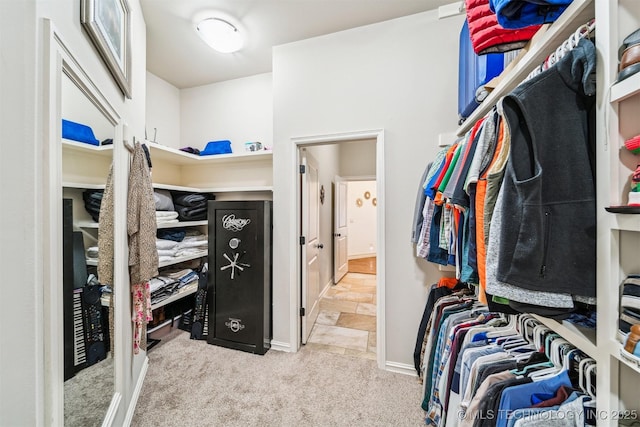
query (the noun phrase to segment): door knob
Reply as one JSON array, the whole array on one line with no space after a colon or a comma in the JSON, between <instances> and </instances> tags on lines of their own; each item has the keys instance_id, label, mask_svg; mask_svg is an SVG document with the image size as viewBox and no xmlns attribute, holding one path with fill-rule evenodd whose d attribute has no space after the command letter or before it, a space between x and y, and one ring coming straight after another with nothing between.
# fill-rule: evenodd
<instances>
[{"instance_id":1,"label":"door knob","mask_svg":"<svg viewBox=\"0 0 640 427\"><path fill-rule=\"evenodd\" d=\"M341 237L341 233L334 233L334 237Z\"/></svg>"},{"instance_id":2,"label":"door knob","mask_svg":"<svg viewBox=\"0 0 640 427\"><path fill-rule=\"evenodd\" d=\"M324 245L321 243L314 245L317 247L315 248L322 249L323 249Z\"/></svg>"}]
</instances>

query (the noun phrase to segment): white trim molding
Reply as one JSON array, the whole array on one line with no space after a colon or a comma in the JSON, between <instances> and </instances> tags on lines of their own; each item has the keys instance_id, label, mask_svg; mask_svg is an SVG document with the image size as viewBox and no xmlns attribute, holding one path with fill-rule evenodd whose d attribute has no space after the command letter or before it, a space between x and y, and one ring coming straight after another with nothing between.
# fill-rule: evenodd
<instances>
[{"instance_id":1,"label":"white trim molding","mask_svg":"<svg viewBox=\"0 0 640 427\"><path fill-rule=\"evenodd\" d=\"M130 426L134 415L138 399L141 393L145 377L148 370L149 364L149 359L147 355L144 360L139 377L133 392L130 403L128 407L125 419L124 426Z\"/></svg>"},{"instance_id":2,"label":"white trim molding","mask_svg":"<svg viewBox=\"0 0 640 427\"><path fill-rule=\"evenodd\" d=\"M307 146L339 143L367 139L376 139L376 173L377 217L376 233L377 237L377 299L376 303L377 309L377 360L379 369L385 369L386 355L385 338L386 334L385 323L385 273L384 269L385 249L385 234L384 153L384 129L369 130L310 136L290 138L294 146L291 159L292 171L297 171L300 159L299 154L300 148ZM290 262L293 267L290 283L290 332L291 346L297 351L300 345L301 336L300 332L301 328L299 315L301 286L300 279L300 245L292 243L290 255ZM295 197L291 198L290 211L290 217L295 219L291 224L290 235L297 239L298 234L295 230L300 230L300 217L299 210L301 193L300 182L296 176L292 178L295 183Z\"/></svg>"},{"instance_id":3,"label":"white trim molding","mask_svg":"<svg viewBox=\"0 0 640 427\"><path fill-rule=\"evenodd\" d=\"M417 377L417 374L414 366L402 363L392 362L385 362L385 370L406 375Z\"/></svg>"},{"instance_id":4,"label":"white trim molding","mask_svg":"<svg viewBox=\"0 0 640 427\"><path fill-rule=\"evenodd\" d=\"M271 350L287 352L294 352L291 347L289 343L271 340Z\"/></svg>"}]
</instances>

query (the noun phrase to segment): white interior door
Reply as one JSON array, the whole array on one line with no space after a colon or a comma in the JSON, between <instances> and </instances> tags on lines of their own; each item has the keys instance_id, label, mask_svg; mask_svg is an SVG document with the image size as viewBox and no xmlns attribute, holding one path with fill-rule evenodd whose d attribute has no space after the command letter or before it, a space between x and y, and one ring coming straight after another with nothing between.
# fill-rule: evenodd
<instances>
[{"instance_id":1,"label":"white interior door","mask_svg":"<svg viewBox=\"0 0 640 427\"><path fill-rule=\"evenodd\" d=\"M338 283L347 272L348 268L347 240L348 236L347 217L347 182L339 176L335 176L334 183L335 196L334 199L334 221L333 244L334 266L334 283Z\"/></svg>"},{"instance_id":2,"label":"white interior door","mask_svg":"<svg viewBox=\"0 0 640 427\"><path fill-rule=\"evenodd\" d=\"M305 149L301 149L302 166L304 171L301 175L302 189L301 203L302 223L301 235L304 239L302 246L302 299L301 303L302 335L302 344L306 343L319 312L320 276L320 264L319 251L322 247L319 237L319 178L317 161Z\"/></svg>"}]
</instances>

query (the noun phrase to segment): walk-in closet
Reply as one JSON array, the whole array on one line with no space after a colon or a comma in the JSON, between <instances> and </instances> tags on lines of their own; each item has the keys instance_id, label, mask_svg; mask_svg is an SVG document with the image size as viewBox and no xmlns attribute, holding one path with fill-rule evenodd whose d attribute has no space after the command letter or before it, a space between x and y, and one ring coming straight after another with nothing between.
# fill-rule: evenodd
<instances>
[{"instance_id":1,"label":"walk-in closet","mask_svg":"<svg viewBox=\"0 0 640 427\"><path fill-rule=\"evenodd\" d=\"M640 257L640 3L636 0L495 0L345 1L214 0L4 0L0 2L0 217L2 239L0 262L5 278L0 290L0 426L119 426L160 424L249 425L276 418L278 425L537 426L561 425L640 426ZM372 178L352 208L375 210L375 228L364 233L375 246L375 285L367 283L367 309L377 314L362 337L367 358L350 359L349 351L314 353L306 321L317 315L313 305L331 297L324 319L341 316L345 291L334 288L336 242L336 182ZM351 391L368 404L344 416L327 409L338 400L323 390ZM246 38L222 52L211 50L205 33L216 25ZM300 371L314 356L345 372L338 381L334 372L308 377ZM302 152L330 144L313 174L306 177ZM162 350L192 355L189 363L158 361ZM385 409L374 397L391 407L401 399L411 399L411 414ZM182 404L195 389L206 410ZM482 84L463 84L466 74L486 77ZM243 366L251 365L252 378L238 383ZM261 394L273 409L250 403ZM300 382L299 394L292 398L289 385ZM340 149L361 143L371 150ZM244 279L260 275L249 290ZM225 374L211 374L219 361ZM360 219L345 212L349 225ZM314 299L305 285L311 276ZM357 386L342 383L357 375Z\"/></svg>"}]
</instances>

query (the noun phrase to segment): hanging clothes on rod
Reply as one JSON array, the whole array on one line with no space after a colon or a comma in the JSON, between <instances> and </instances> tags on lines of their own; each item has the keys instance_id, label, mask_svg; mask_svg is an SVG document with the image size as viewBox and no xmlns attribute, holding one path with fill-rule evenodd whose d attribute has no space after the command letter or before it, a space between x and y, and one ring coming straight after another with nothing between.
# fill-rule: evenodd
<instances>
[{"instance_id":1,"label":"hanging clothes on rod","mask_svg":"<svg viewBox=\"0 0 640 427\"><path fill-rule=\"evenodd\" d=\"M593 388L594 361L528 314L508 315L491 312L461 288L434 301L425 336L420 369L424 388L422 406L427 426L514 426L555 425L551 420L577 419L579 425L593 425L593 399L595 395Z\"/></svg>"},{"instance_id":2,"label":"hanging clothes on rod","mask_svg":"<svg viewBox=\"0 0 640 427\"><path fill-rule=\"evenodd\" d=\"M594 130L595 80L595 47L588 37L596 26L593 21L578 28L545 62L546 71L533 75L507 95L461 139L440 151L423 177L424 203L415 208L423 213L416 245L416 255L442 265L456 265L456 279L475 286L478 299L492 311L507 313L534 313L558 319L567 319L592 327L596 326L592 308L595 304L595 134Z\"/></svg>"}]
</instances>

